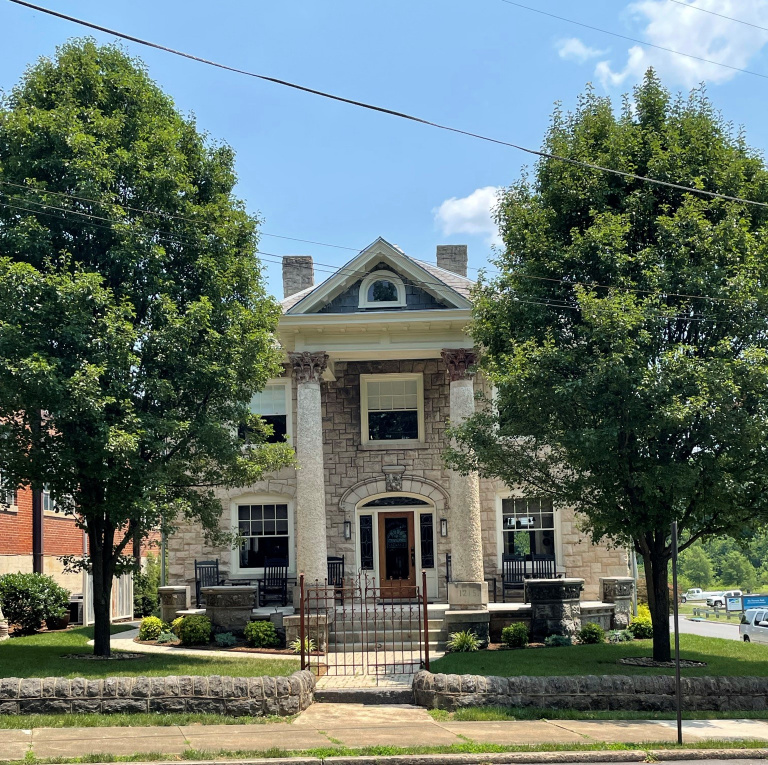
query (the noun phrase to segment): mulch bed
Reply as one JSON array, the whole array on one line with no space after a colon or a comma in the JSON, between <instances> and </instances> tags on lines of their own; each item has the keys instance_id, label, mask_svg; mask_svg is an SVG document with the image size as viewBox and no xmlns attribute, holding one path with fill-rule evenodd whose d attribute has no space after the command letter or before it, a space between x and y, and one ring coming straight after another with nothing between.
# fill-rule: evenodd
<instances>
[{"instance_id":1,"label":"mulch bed","mask_svg":"<svg viewBox=\"0 0 768 765\"><path fill-rule=\"evenodd\" d=\"M180 641L168 642L161 643L155 640L148 640L142 641L135 637L132 642L148 645L155 645L163 647L180 648L198 650L203 652L208 651L223 651L235 653L251 653L273 655L290 655L299 658L301 654L296 654L292 649L286 648L258 648L243 644L227 647L219 646L215 644L183 646ZM316 651L311 653L314 656L321 656L325 653ZM311 655L308 653L304 655Z\"/></svg>"},{"instance_id":2,"label":"mulch bed","mask_svg":"<svg viewBox=\"0 0 768 765\"><path fill-rule=\"evenodd\" d=\"M490 643L485 650L492 651L515 651L524 650L528 648L544 648L546 647L544 643L530 643L523 648L515 648L509 647L501 643Z\"/></svg>"},{"instance_id":3,"label":"mulch bed","mask_svg":"<svg viewBox=\"0 0 768 765\"><path fill-rule=\"evenodd\" d=\"M113 661L139 659L147 658L147 654L122 652L111 653L111 656L99 656L92 654L65 654L60 658L83 660L106 661Z\"/></svg>"},{"instance_id":4,"label":"mulch bed","mask_svg":"<svg viewBox=\"0 0 768 765\"><path fill-rule=\"evenodd\" d=\"M618 659L618 663L626 665L650 668L673 668L676 666L674 661L657 661L649 657L625 657ZM706 667L708 663L699 661L680 659L680 666L683 668L697 668Z\"/></svg>"}]
</instances>

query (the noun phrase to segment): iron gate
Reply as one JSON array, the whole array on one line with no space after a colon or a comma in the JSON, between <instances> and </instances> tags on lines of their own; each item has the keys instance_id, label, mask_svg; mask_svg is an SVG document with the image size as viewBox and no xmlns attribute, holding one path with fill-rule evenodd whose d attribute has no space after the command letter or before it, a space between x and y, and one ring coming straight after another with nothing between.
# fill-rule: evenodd
<instances>
[{"instance_id":1,"label":"iron gate","mask_svg":"<svg viewBox=\"0 0 768 765\"><path fill-rule=\"evenodd\" d=\"M397 580L390 580L379 586L369 574L361 573L355 577L331 584L324 582L305 582L303 574L299 576L300 596L300 619L301 665L318 675L372 675L378 678L384 675L412 674L423 667L429 668L429 637L426 595L426 574L422 574L422 588Z\"/></svg>"}]
</instances>

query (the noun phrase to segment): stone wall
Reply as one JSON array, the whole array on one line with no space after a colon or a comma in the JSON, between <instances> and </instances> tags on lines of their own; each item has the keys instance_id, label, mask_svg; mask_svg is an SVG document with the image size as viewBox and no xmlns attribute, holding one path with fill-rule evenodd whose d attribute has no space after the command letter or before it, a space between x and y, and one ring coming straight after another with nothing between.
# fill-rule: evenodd
<instances>
[{"instance_id":1,"label":"stone wall","mask_svg":"<svg viewBox=\"0 0 768 765\"><path fill-rule=\"evenodd\" d=\"M234 716L293 715L313 704L315 680L311 672L304 670L287 677L228 677L224 676L112 677L102 679L64 678L0 678L0 714L75 713L119 713L152 712L164 713L205 712L226 714Z\"/></svg>"},{"instance_id":2,"label":"stone wall","mask_svg":"<svg viewBox=\"0 0 768 765\"><path fill-rule=\"evenodd\" d=\"M619 675L535 677L522 676L505 678L468 675L432 674L423 670L415 676L413 684L414 702L423 707L453 710L459 707L492 705L557 709L646 711L674 711L674 676L623 676ZM688 711L713 710L737 712L768 709L768 677L699 677L682 679L683 709Z\"/></svg>"}]
</instances>

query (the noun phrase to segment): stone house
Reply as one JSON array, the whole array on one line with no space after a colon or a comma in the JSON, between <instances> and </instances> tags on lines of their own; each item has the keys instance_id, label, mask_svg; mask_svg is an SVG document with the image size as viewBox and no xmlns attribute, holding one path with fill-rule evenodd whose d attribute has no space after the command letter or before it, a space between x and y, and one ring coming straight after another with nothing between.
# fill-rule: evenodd
<instances>
[{"instance_id":1,"label":"stone house","mask_svg":"<svg viewBox=\"0 0 768 765\"><path fill-rule=\"evenodd\" d=\"M240 533L240 541L233 549L206 547L199 527L184 524L168 539L169 585L194 585L194 559L219 559L221 577L230 583L258 579L267 557L288 558L290 577L302 571L309 580L325 578L328 556L344 556L346 575L366 572L382 584L391 579L417 584L425 571L429 600L468 610L486 608L489 584L499 583L503 553L554 555L558 574L585 579L584 600L599 600L600 578L628 575L627 551L590 543L570 509L553 510L549 501L497 481L459 475L442 465L447 423L470 415L483 384L471 371L475 356L466 328L470 318L472 281L467 278L467 247L460 245L437 246L437 265L412 258L380 238L323 282L315 285L312 259L301 255L283 259L284 300L278 335L286 354L286 372L253 398L252 408L273 425L276 438L288 437L296 450L299 469L285 469L258 484L221 493L223 528ZM446 578L447 556L451 556L451 585Z\"/></svg>"}]
</instances>

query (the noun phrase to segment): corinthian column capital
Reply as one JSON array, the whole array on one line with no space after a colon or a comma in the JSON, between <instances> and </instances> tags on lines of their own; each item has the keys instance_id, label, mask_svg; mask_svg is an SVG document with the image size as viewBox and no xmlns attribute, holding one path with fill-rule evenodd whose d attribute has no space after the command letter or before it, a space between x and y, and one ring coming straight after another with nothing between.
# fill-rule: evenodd
<instances>
[{"instance_id":1,"label":"corinthian column capital","mask_svg":"<svg viewBox=\"0 0 768 765\"><path fill-rule=\"evenodd\" d=\"M441 355L446 364L449 378L451 382L467 379L472 374L469 368L477 363L477 355L473 349L443 349Z\"/></svg>"},{"instance_id":2,"label":"corinthian column capital","mask_svg":"<svg viewBox=\"0 0 768 765\"><path fill-rule=\"evenodd\" d=\"M294 370L294 375L298 383L316 382L319 383L322 375L326 368L329 356L323 352L313 352L305 351L299 352L289 353L289 358Z\"/></svg>"}]
</instances>

